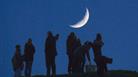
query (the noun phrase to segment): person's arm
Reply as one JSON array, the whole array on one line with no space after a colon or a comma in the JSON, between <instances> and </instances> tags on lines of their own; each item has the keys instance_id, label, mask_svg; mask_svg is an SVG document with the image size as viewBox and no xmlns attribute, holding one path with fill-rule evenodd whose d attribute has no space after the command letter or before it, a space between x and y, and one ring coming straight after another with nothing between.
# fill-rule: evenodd
<instances>
[{"instance_id":1,"label":"person's arm","mask_svg":"<svg viewBox=\"0 0 138 77\"><path fill-rule=\"evenodd\" d=\"M35 53L35 49L34 45L32 45L33 47L33 55Z\"/></svg>"}]
</instances>

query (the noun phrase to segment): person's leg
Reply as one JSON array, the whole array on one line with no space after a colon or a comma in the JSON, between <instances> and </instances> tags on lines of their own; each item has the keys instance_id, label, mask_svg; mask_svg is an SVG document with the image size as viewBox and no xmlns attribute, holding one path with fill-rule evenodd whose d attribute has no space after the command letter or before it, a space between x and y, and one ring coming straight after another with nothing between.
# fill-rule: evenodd
<instances>
[{"instance_id":1,"label":"person's leg","mask_svg":"<svg viewBox=\"0 0 138 77\"><path fill-rule=\"evenodd\" d=\"M21 77L21 69L19 68L15 70L15 74L14 77Z\"/></svg>"},{"instance_id":2,"label":"person's leg","mask_svg":"<svg viewBox=\"0 0 138 77\"><path fill-rule=\"evenodd\" d=\"M14 72L14 77L18 77L17 74L17 68Z\"/></svg>"},{"instance_id":3,"label":"person's leg","mask_svg":"<svg viewBox=\"0 0 138 77\"><path fill-rule=\"evenodd\" d=\"M56 66L55 61L55 57L53 57L52 62L52 73L53 77L57 76L56 75Z\"/></svg>"},{"instance_id":4,"label":"person's leg","mask_svg":"<svg viewBox=\"0 0 138 77\"><path fill-rule=\"evenodd\" d=\"M21 74L21 68L19 68L18 71L18 76L21 77L22 72Z\"/></svg>"},{"instance_id":5,"label":"person's leg","mask_svg":"<svg viewBox=\"0 0 138 77\"><path fill-rule=\"evenodd\" d=\"M50 65L47 64L47 77L50 77Z\"/></svg>"},{"instance_id":6,"label":"person's leg","mask_svg":"<svg viewBox=\"0 0 138 77\"><path fill-rule=\"evenodd\" d=\"M86 59L85 61L85 57L84 57L81 64L81 72L84 73L84 68Z\"/></svg>"},{"instance_id":7,"label":"person's leg","mask_svg":"<svg viewBox=\"0 0 138 77\"><path fill-rule=\"evenodd\" d=\"M100 63L100 67L101 75L103 77L105 77L105 64L103 62L101 65Z\"/></svg>"},{"instance_id":8,"label":"person's leg","mask_svg":"<svg viewBox=\"0 0 138 77\"><path fill-rule=\"evenodd\" d=\"M103 75L102 64L98 63L96 63L97 67L97 74L99 77L103 77Z\"/></svg>"},{"instance_id":9,"label":"person's leg","mask_svg":"<svg viewBox=\"0 0 138 77\"><path fill-rule=\"evenodd\" d=\"M71 55L68 56L69 61L68 66L68 73L72 73L72 67L73 63L72 59L73 59Z\"/></svg>"},{"instance_id":10,"label":"person's leg","mask_svg":"<svg viewBox=\"0 0 138 77\"><path fill-rule=\"evenodd\" d=\"M25 65L25 72L24 70L25 77L29 76L28 75L28 62L26 60Z\"/></svg>"},{"instance_id":11,"label":"person's leg","mask_svg":"<svg viewBox=\"0 0 138 77\"><path fill-rule=\"evenodd\" d=\"M106 72L108 72L107 64L104 64L105 73Z\"/></svg>"},{"instance_id":12,"label":"person's leg","mask_svg":"<svg viewBox=\"0 0 138 77\"><path fill-rule=\"evenodd\" d=\"M30 61L28 64L28 73L29 77L31 77L32 69L32 65L33 61Z\"/></svg>"},{"instance_id":13,"label":"person's leg","mask_svg":"<svg viewBox=\"0 0 138 77\"><path fill-rule=\"evenodd\" d=\"M73 69L73 73L77 74L81 72L82 72L82 66L79 62L78 59L73 63L75 63Z\"/></svg>"},{"instance_id":14,"label":"person's leg","mask_svg":"<svg viewBox=\"0 0 138 77\"><path fill-rule=\"evenodd\" d=\"M20 67L19 72L19 77L23 76L22 75L22 69Z\"/></svg>"},{"instance_id":15,"label":"person's leg","mask_svg":"<svg viewBox=\"0 0 138 77\"><path fill-rule=\"evenodd\" d=\"M97 66L97 75L101 74L99 73L100 71L99 66L100 65L96 64Z\"/></svg>"},{"instance_id":16,"label":"person's leg","mask_svg":"<svg viewBox=\"0 0 138 77\"><path fill-rule=\"evenodd\" d=\"M46 65L47 73L46 71L47 77L50 77L50 61L48 57L46 57Z\"/></svg>"}]
</instances>

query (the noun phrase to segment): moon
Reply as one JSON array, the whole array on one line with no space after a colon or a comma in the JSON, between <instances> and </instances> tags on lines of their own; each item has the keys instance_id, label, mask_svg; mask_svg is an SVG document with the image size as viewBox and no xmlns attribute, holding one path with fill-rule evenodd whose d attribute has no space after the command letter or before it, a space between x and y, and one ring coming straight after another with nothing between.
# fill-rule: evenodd
<instances>
[{"instance_id":1,"label":"moon","mask_svg":"<svg viewBox=\"0 0 138 77\"><path fill-rule=\"evenodd\" d=\"M88 8L86 8L86 12L82 20L75 24L74 25L70 25L70 27L75 28L80 28L84 26L85 26L89 19L89 12Z\"/></svg>"}]
</instances>

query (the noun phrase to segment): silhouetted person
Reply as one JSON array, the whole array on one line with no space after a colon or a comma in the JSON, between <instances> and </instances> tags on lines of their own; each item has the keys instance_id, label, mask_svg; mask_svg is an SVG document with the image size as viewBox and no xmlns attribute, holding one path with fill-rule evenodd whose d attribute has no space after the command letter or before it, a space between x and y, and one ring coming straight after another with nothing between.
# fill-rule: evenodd
<instances>
[{"instance_id":1,"label":"silhouetted person","mask_svg":"<svg viewBox=\"0 0 138 77\"><path fill-rule=\"evenodd\" d=\"M68 62L68 72L69 74L72 73L72 69L73 61L73 53L75 49L76 41L77 40L74 32L71 32L68 37L66 43L67 48Z\"/></svg>"},{"instance_id":2,"label":"silhouetted person","mask_svg":"<svg viewBox=\"0 0 138 77\"><path fill-rule=\"evenodd\" d=\"M50 72L52 68L52 76L55 77L56 73L56 69L55 58L57 55L56 45L56 41L57 41L59 37L58 33L56 36L53 36L53 35L49 30L48 35L48 36L45 42L45 52L46 62L47 72L47 76L50 76Z\"/></svg>"},{"instance_id":3,"label":"silhouetted person","mask_svg":"<svg viewBox=\"0 0 138 77\"><path fill-rule=\"evenodd\" d=\"M102 48L103 44L104 45L101 34L99 32L96 37L96 41L95 39L93 43L92 42L92 46L94 53L94 61L96 62L97 68L97 73L100 77L104 77L106 72L107 72L107 63L112 63L112 59L110 58L108 58L102 55L102 50L101 52Z\"/></svg>"},{"instance_id":4,"label":"silhouetted person","mask_svg":"<svg viewBox=\"0 0 138 77\"><path fill-rule=\"evenodd\" d=\"M89 62L90 63L91 63L90 60L91 62L90 58L89 51L91 47L91 44L89 42L85 42L84 44L76 49L75 50L73 56L73 73L83 73L84 71L85 58L86 56Z\"/></svg>"},{"instance_id":5,"label":"silhouetted person","mask_svg":"<svg viewBox=\"0 0 138 77\"><path fill-rule=\"evenodd\" d=\"M29 38L27 44L26 42L24 52L25 66L25 77L31 77L32 67L33 61L35 50L35 48L33 44L32 43L32 39Z\"/></svg>"},{"instance_id":6,"label":"silhouetted person","mask_svg":"<svg viewBox=\"0 0 138 77\"><path fill-rule=\"evenodd\" d=\"M14 72L14 77L21 77L21 73L23 69L23 58L21 54L21 52L20 45L16 45L16 48L15 53L12 59L13 68Z\"/></svg>"}]
</instances>

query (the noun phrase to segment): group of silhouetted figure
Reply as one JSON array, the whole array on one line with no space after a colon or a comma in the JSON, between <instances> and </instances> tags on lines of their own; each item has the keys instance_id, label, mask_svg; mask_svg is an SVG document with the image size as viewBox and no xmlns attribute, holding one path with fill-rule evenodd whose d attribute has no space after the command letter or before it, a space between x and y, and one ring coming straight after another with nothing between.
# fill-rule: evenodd
<instances>
[{"instance_id":1,"label":"group of silhouetted figure","mask_svg":"<svg viewBox=\"0 0 138 77\"><path fill-rule=\"evenodd\" d=\"M68 73L71 74L77 74L82 73L84 72L84 68L86 61L86 57L87 59L89 64L91 64L91 61L89 52L92 47L94 55L94 60L96 64L97 68L97 73L99 77L104 77L106 74L108 70L107 68L107 64L111 64L112 62L112 58L108 58L108 57L102 55L102 46L104 45L101 34L99 33L97 33L96 38L93 42L87 41L83 44L81 44L81 42L79 38L77 38L74 32L71 32L68 37L66 42L66 46L67 52L66 51L68 58ZM23 69L25 77L31 77L32 67L35 50L35 48L32 42L32 40L30 37L24 47L24 53L22 56L21 51L20 45L16 45L16 48L15 53L12 59L12 63L14 71L14 77L21 77L21 73ZM53 76L51 77L56 77L56 65L55 61L57 54L57 52L56 43L59 38L59 34L56 34L55 36L49 31L47 35L48 35L45 42L45 59L47 72L46 72L48 77ZM49 74L52 72L52 75Z\"/></svg>"}]
</instances>

